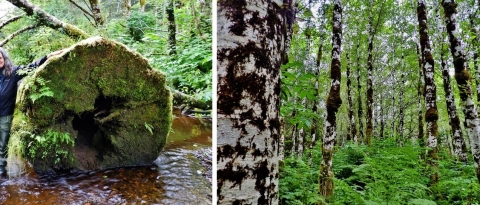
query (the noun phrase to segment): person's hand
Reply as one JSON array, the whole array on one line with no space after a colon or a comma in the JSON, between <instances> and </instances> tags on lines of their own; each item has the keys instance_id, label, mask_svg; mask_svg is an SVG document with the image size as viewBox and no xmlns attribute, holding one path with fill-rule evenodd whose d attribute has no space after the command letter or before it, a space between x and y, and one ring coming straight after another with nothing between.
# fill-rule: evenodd
<instances>
[{"instance_id":1,"label":"person's hand","mask_svg":"<svg viewBox=\"0 0 480 205\"><path fill-rule=\"evenodd\" d=\"M51 53L47 55L47 58L49 58L53 56L58 55L64 52L64 49L60 50L59 50Z\"/></svg>"}]
</instances>

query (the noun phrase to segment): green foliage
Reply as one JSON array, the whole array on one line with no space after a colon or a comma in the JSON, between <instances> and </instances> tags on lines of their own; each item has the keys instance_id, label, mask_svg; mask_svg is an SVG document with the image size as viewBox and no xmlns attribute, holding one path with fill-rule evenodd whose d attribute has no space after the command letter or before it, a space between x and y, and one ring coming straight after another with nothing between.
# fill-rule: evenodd
<instances>
[{"instance_id":1,"label":"green foliage","mask_svg":"<svg viewBox=\"0 0 480 205\"><path fill-rule=\"evenodd\" d=\"M211 41L211 35L206 39L202 39L194 36L184 47L179 47L179 54L172 56L163 56L153 62L154 66L165 72L168 79L169 85L187 94L189 94L197 98L206 101L211 101L212 97L212 64Z\"/></svg>"},{"instance_id":2,"label":"green foliage","mask_svg":"<svg viewBox=\"0 0 480 205\"><path fill-rule=\"evenodd\" d=\"M480 187L476 178L473 166L455 162L453 158L442 151L443 159L439 161L440 180L434 187L429 187L429 173L424 169L427 165L420 156L426 151L416 145L408 144L400 148L392 138L384 141L376 141L370 146L347 144L337 149L333 159L334 182L335 184L333 204L420 204L424 205L435 204L480 204ZM280 199L282 204L316 204L320 199L318 195L318 178L321 155L319 151L313 151L313 167L305 164L306 159L298 160L286 158L284 167L280 170ZM315 150L321 150L321 146L317 146Z\"/></svg>"},{"instance_id":3,"label":"green foliage","mask_svg":"<svg viewBox=\"0 0 480 205\"><path fill-rule=\"evenodd\" d=\"M74 160L72 152L74 145L74 140L70 136L68 132L63 133L51 130L47 130L42 134L39 135L35 134L30 135L30 141L26 147L27 151L25 153L28 158L40 161L43 163L51 162L59 168L65 167L66 164L71 164Z\"/></svg>"},{"instance_id":4,"label":"green foliage","mask_svg":"<svg viewBox=\"0 0 480 205\"><path fill-rule=\"evenodd\" d=\"M137 41L141 41L146 33L154 27L155 23L155 17L151 14L147 12L145 12L133 11L129 19L127 21L127 27L132 38Z\"/></svg>"},{"instance_id":5,"label":"green foliage","mask_svg":"<svg viewBox=\"0 0 480 205\"><path fill-rule=\"evenodd\" d=\"M35 81L39 84L37 85L34 83L30 84L30 92L31 90L29 97L32 101L32 103L35 103L35 101L42 97L53 97L54 94L52 90L47 86L45 85L49 82L40 77L37 78L35 78Z\"/></svg>"},{"instance_id":6,"label":"green foliage","mask_svg":"<svg viewBox=\"0 0 480 205\"><path fill-rule=\"evenodd\" d=\"M318 173L317 167L312 168L308 165L302 160L299 160L290 158L286 158L284 167L281 168L280 175L279 191L281 204L290 204L294 205L307 204L318 204L318 200L322 200L318 194Z\"/></svg>"}]
</instances>

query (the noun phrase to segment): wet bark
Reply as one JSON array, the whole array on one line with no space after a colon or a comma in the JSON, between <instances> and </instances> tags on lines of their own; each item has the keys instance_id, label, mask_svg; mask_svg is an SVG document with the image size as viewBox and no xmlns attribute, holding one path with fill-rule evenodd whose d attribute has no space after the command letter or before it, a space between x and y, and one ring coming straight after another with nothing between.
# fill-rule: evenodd
<instances>
[{"instance_id":1,"label":"wet bark","mask_svg":"<svg viewBox=\"0 0 480 205\"><path fill-rule=\"evenodd\" d=\"M430 178L430 184L432 185L438 182L438 166L437 162L438 158L438 150L437 146L438 130L437 122L438 118L438 114L436 102L436 86L434 80L434 60L432 55L430 42L428 33L427 18L427 12L425 0L418 0L417 9L417 17L419 25L419 31L421 50L422 56L424 60L422 66L425 73L424 77L425 81L424 91L425 89L425 103L426 113L425 113L427 141L427 162L431 167L432 174Z\"/></svg>"},{"instance_id":2,"label":"wet bark","mask_svg":"<svg viewBox=\"0 0 480 205\"><path fill-rule=\"evenodd\" d=\"M332 41L332 58L330 71L331 85L328 97L326 101L326 119L324 128L324 132L322 144L322 159L320 167L319 186L320 195L324 197L325 202L329 203L333 197L334 184L333 181L333 171L332 167L333 149L337 133L336 120L336 115L342 102L340 95L341 73L341 50L342 28L342 0L335 0L334 3L333 17L332 22L333 22Z\"/></svg>"},{"instance_id":3,"label":"wet bark","mask_svg":"<svg viewBox=\"0 0 480 205\"><path fill-rule=\"evenodd\" d=\"M279 109L280 103L280 75L284 54L287 26L286 17L293 14L293 1L283 5L270 1L246 0L248 1L218 1L217 21L217 63L218 67L217 136L217 204L278 204L278 153L280 133Z\"/></svg>"},{"instance_id":4,"label":"wet bark","mask_svg":"<svg viewBox=\"0 0 480 205\"><path fill-rule=\"evenodd\" d=\"M351 76L350 59L348 53L346 54L347 60L347 97L349 106L348 117L349 121L347 131L347 140L352 140L357 143L358 138L357 138L355 121L354 116L354 106L351 91L352 87L351 82Z\"/></svg>"},{"instance_id":5,"label":"wet bark","mask_svg":"<svg viewBox=\"0 0 480 205\"><path fill-rule=\"evenodd\" d=\"M29 16L34 16L38 24L47 26L60 32L70 37L78 40L87 38L89 36L84 31L73 25L64 22L60 20L31 3L27 0L6 0L21 9Z\"/></svg>"},{"instance_id":6,"label":"wet bark","mask_svg":"<svg viewBox=\"0 0 480 205\"><path fill-rule=\"evenodd\" d=\"M177 53L176 48L176 28L175 19L174 8L175 8L174 4L174 0L168 0L167 6L166 9L168 24L168 35L169 55L174 55Z\"/></svg>"},{"instance_id":7,"label":"wet bark","mask_svg":"<svg viewBox=\"0 0 480 205\"><path fill-rule=\"evenodd\" d=\"M465 162L468 160L466 144L463 135L460 124L460 120L458 116L455 101L450 83L450 77L444 56L444 52L442 50L441 55L441 61L443 81L443 86L445 93L446 103L449 120L449 125L450 123L453 145L453 152L456 159L460 161Z\"/></svg>"},{"instance_id":8,"label":"wet bark","mask_svg":"<svg viewBox=\"0 0 480 205\"><path fill-rule=\"evenodd\" d=\"M457 11L456 8L456 4L454 0L447 1L443 0L441 5L444 9L445 21L450 44L450 50L453 57L453 62L455 70L455 77L460 93L460 97L464 115L465 115L465 128L467 131L469 139L475 167L475 169L478 181L480 182L480 126L472 94L471 88L469 84L470 74L467 68L467 63L465 57L462 43L458 35L458 26L455 15Z\"/></svg>"}]
</instances>

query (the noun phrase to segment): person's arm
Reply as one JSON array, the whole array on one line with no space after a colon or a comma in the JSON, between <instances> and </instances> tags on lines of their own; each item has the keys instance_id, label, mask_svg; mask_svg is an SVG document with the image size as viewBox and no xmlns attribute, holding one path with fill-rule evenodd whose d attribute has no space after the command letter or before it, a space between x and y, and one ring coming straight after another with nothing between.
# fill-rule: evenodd
<instances>
[{"instance_id":1,"label":"person's arm","mask_svg":"<svg viewBox=\"0 0 480 205\"><path fill-rule=\"evenodd\" d=\"M63 53L63 50L60 50L53 52L45 56L34 62L29 64L26 66L19 66L17 69L17 71L20 70L27 68L35 68L41 66L44 62L45 64L46 60L52 56L57 55ZM16 72L15 72L20 78L24 77L25 74L20 74Z\"/></svg>"}]
</instances>

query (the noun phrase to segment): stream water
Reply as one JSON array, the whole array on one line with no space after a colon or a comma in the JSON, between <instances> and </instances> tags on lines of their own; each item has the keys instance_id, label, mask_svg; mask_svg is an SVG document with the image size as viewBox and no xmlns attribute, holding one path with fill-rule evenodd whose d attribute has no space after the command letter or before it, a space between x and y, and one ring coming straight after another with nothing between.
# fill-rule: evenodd
<instances>
[{"instance_id":1,"label":"stream water","mask_svg":"<svg viewBox=\"0 0 480 205\"><path fill-rule=\"evenodd\" d=\"M41 175L31 174L26 174L7 180L0 181L0 204L14 205L45 204L52 205L56 204L81 205L106 204L193 204L198 205L211 204L211 156L212 137L211 122L185 116L180 116L176 111L172 127L172 131L167 140L164 150L151 166L135 167L127 167L104 170L48 174Z\"/></svg>"}]
</instances>

